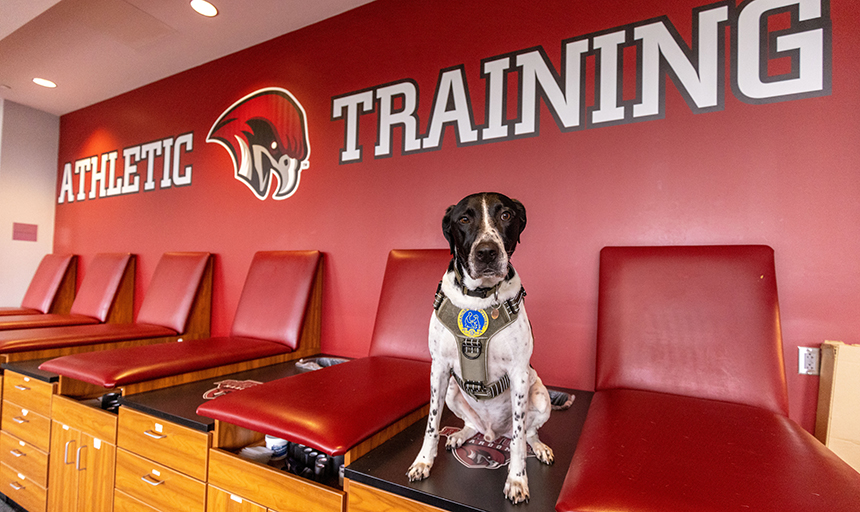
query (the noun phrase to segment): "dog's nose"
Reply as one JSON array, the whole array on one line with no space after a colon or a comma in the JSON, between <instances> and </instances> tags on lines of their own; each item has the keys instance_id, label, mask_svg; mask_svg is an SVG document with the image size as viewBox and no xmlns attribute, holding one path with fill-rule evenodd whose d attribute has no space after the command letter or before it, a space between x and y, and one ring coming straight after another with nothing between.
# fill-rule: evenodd
<instances>
[{"instance_id":1,"label":"dog's nose","mask_svg":"<svg viewBox=\"0 0 860 512\"><path fill-rule=\"evenodd\" d=\"M482 243L476 247L476 257L479 262L486 263L494 262L498 255L497 249L495 245L488 243Z\"/></svg>"}]
</instances>

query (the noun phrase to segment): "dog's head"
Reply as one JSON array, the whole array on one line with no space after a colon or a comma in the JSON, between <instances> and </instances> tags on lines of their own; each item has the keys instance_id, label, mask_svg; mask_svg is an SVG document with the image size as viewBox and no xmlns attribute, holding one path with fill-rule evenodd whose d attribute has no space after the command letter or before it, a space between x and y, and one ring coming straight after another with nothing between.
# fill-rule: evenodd
<instances>
[{"instance_id":1,"label":"dog's head","mask_svg":"<svg viewBox=\"0 0 860 512\"><path fill-rule=\"evenodd\" d=\"M442 228L456 263L469 278L480 282L479 286L492 286L504 279L508 272L508 264L526 224L526 208L518 201L497 193L484 192L467 196L458 203L448 208L443 219Z\"/></svg>"}]
</instances>

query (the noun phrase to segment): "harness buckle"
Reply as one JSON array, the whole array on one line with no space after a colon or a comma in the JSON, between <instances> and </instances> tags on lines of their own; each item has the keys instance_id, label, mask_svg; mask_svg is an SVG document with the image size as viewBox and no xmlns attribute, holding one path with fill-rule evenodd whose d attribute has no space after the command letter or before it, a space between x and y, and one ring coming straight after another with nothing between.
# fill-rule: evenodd
<instances>
[{"instance_id":1,"label":"harness buckle","mask_svg":"<svg viewBox=\"0 0 860 512\"><path fill-rule=\"evenodd\" d=\"M466 338L461 340L461 352L463 356L470 360L474 360L479 358L481 356L483 347L480 339L472 339Z\"/></svg>"},{"instance_id":2,"label":"harness buckle","mask_svg":"<svg viewBox=\"0 0 860 512\"><path fill-rule=\"evenodd\" d=\"M478 381L464 381L463 386L464 390L471 395L477 397L486 397L486 387L482 382Z\"/></svg>"}]
</instances>

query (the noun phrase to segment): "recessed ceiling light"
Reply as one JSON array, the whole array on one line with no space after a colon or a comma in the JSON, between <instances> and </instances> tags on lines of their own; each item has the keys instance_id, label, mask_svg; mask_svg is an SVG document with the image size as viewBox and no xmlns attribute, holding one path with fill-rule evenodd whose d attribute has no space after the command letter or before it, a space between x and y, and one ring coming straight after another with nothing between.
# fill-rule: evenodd
<instances>
[{"instance_id":1,"label":"recessed ceiling light","mask_svg":"<svg viewBox=\"0 0 860 512\"><path fill-rule=\"evenodd\" d=\"M190 4L193 9L200 14L207 17L213 17L217 15L218 11L216 7L209 2L205 0L191 0Z\"/></svg>"},{"instance_id":2,"label":"recessed ceiling light","mask_svg":"<svg viewBox=\"0 0 860 512\"><path fill-rule=\"evenodd\" d=\"M41 78L33 78L33 82L37 84L38 85L49 88L55 88L57 85L53 82L49 80Z\"/></svg>"}]
</instances>

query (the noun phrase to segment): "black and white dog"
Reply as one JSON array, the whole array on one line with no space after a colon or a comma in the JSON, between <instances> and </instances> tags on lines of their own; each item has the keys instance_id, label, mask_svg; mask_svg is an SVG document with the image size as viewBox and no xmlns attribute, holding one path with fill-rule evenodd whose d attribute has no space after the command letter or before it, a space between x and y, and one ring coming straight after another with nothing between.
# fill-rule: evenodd
<instances>
[{"instance_id":1,"label":"black and white dog","mask_svg":"<svg viewBox=\"0 0 860 512\"><path fill-rule=\"evenodd\" d=\"M533 348L533 336L522 300L525 294L519 276L508 261L526 224L526 210L520 202L497 193L479 193L467 197L447 209L442 225L444 234L449 243L453 258L440 284L429 329L429 347L432 358L430 410L422 448L407 474L410 482L427 478L436 456L443 401L465 424L462 430L447 438L447 449L457 448L476 433L481 433L488 442L502 435L510 435L511 460L504 491L506 497L515 504L529 500L528 481L526 471L527 442L541 462L553 463L553 451L539 440L537 430L550 418L551 406L549 393L529 363Z\"/></svg>"}]
</instances>

